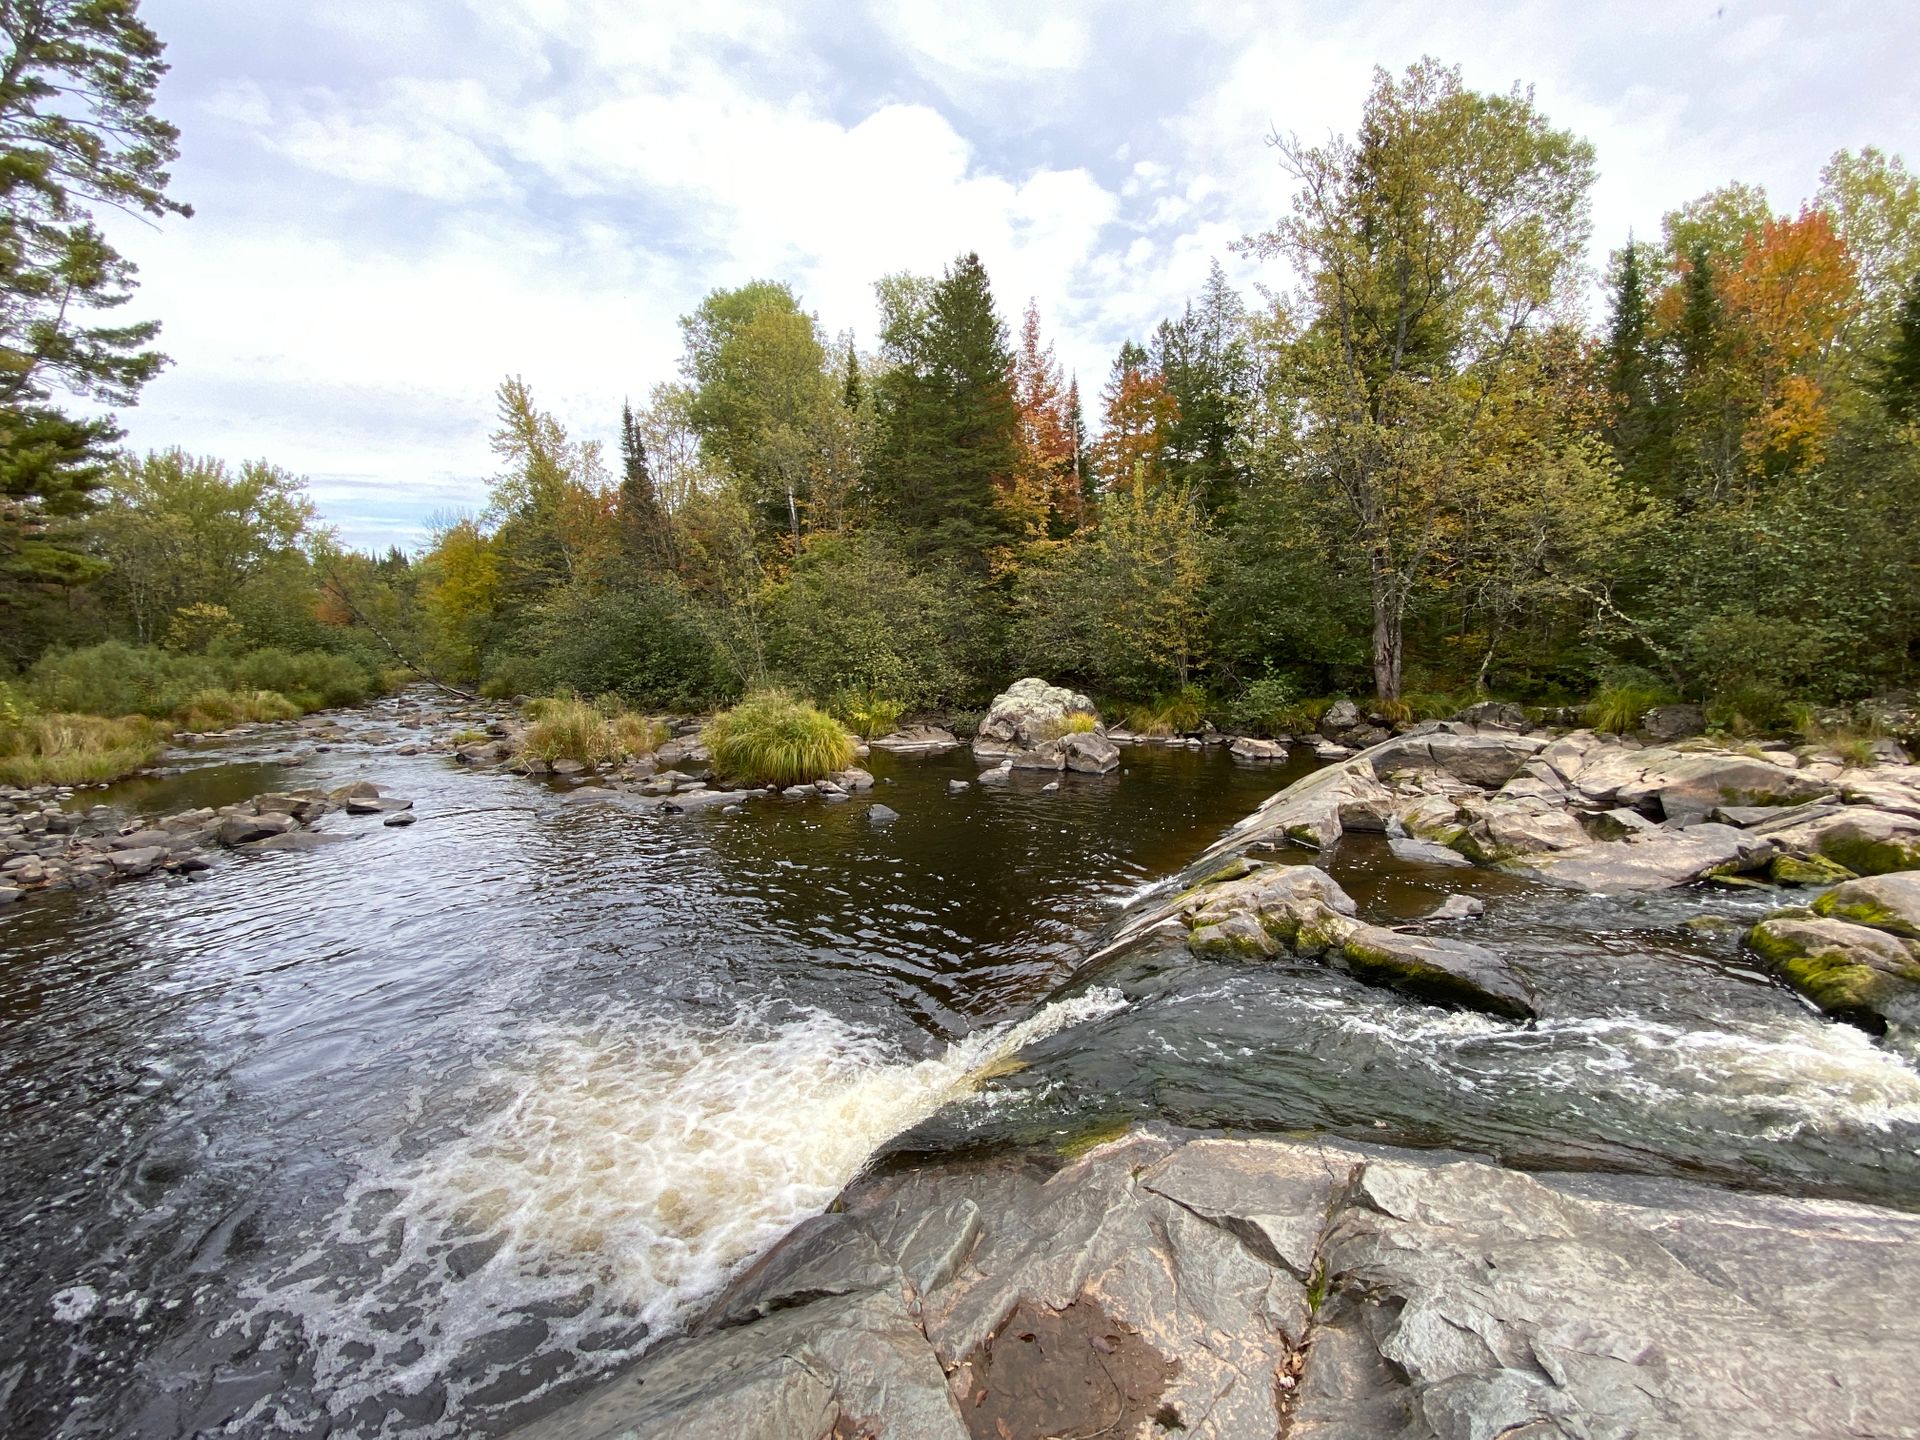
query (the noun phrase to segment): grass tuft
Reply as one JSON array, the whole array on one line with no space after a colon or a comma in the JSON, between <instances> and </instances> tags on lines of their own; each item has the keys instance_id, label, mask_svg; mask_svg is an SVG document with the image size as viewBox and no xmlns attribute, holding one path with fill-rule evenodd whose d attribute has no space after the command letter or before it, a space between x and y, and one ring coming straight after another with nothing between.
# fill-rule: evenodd
<instances>
[{"instance_id":1,"label":"grass tuft","mask_svg":"<svg viewBox=\"0 0 1920 1440\"><path fill-rule=\"evenodd\" d=\"M1205 719L1205 696L1197 687L1187 686L1172 694L1159 697L1151 702L1133 707L1125 716L1126 728L1139 735L1164 738L1197 731Z\"/></svg>"},{"instance_id":2,"label":"grass tuft","mask_svg":"<svg viewBox=\"0 0 1920 1440\"><path fill-rule=\"evenodd\" d=\"M575 697L544 697L529 702L525 710L534 719L520 738L518 754L548 763L567 758L591 765L614 762L626 756L651 753L665 737L665 727L653 719L623 710L608 715L606 707Z\"/></svg>"},{"instance_id":3,"label":"grass tuft","mask_svg":"<svg viewBox=\"0 0 1920 1440\"><path fill-rule=\"evenodd\" d=\"M102 782L118 778L150 762L164 746L168 727L145 717L132 716L116 719L80 714L55 713L30 716L0 730L0 784L27 786L44 784L65 785Z\"/></svg>"},{"instance_id":4,"label":"grass tuft","mask_svg":"<svg viewBox=\"0 0 1920 1440\"><path fill-rule=\"evenodd\" d=\"M851 766L857 752L854 737L833 717L778 690L755 693L709 723L702 735L717 770L731 780L746 784L787 786L819 780Z\"/></svg>"},{"instance_id":5,"label":"grass tuft","mask_svg":"<svg viewBox=\"0 0 1920 1440\"><path fill-rule=\"evenodd\" d=\"M898 728L904 709L903 705L870 689L853 689L840 692L828 707L830 713L860 737L869 740L891 733Z\"/></svg>"},{"instance_id":6,"label":"grass tuft","mask_svg":"<svg viewBox=\"0 0 1920 1440\"><path fill-rule=\"evenodd\" d=\"M284 695L272 690L238 691L210 688L196 692L175 713L174 717L183 729L202 732L225 730L242 723L270 722L292 719L303 713L301 707Z\"/></svg>"},{"instance_id":7,"label":"grass tuft","mask_svg":"<svg viewBox=\"0 0 1920 1440\"><path fill-rule=\"evenodd\" d=\"M1622 734L1635 730L1648 710L1672 701L1672 693L1652 685L1634 682L1604 686L1587 705L1585 715L1588 726L1599 731Z\"/></svg>"}]
</instances>

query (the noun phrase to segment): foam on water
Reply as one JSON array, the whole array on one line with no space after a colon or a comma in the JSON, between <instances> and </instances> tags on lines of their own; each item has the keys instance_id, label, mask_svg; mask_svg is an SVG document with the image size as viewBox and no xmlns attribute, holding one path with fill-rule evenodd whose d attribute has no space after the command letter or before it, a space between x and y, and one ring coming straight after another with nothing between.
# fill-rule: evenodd
<instances>
[{"instance_id":1,"label":"foam on water","mask_svg":"<svg viewBox=\"0 0 1920 1440\"><path fill-rule=\"evenodd\" d=\"M265 1282L249 1295L251 1314L294 1325L316 1364L316 1383L336 1413L369 1398L446 1387L449 1433L460 1433L464 1399L548 1356L589 1354L596 1367L618 1362L682 1323L693 1309L801 1219L822 1210L884 1141L972 1090L982 1076L1027 1043L1124 1006L1117 992L1097 990L1047 1006L1024 1022L971 1035L935 1057L913 1061L888 1052L872 1034L822 1013L774 1026L746 1014L715 1034L655 1016L616 1013L590 1029L551 1027L537 1032L475 1092L493 1100L454 1137L419 1158L382 1157L367 1166L311 1253L313 1278ZM371 1273L350 1280L322 1256L359 1253Z\"/></svg>"}]
</instances>

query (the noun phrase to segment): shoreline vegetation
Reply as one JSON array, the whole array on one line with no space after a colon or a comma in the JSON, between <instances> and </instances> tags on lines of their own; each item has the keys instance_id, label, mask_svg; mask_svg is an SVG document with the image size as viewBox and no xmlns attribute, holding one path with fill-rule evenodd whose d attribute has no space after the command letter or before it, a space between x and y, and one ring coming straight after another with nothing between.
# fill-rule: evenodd
<instances>
[{"instance_id":1,"label":"shoreline vegetation","mask_svg":"<svg viewBox=\"0 0 1920 1440\"><path fill-rule=\"evenodd\" d=\"M322 525L298 477L268 461L114 451L106 430L28 470L0 508L0 601L9 678L0 712L0 776L87 782L150 757L162 726L202 731L363 699L413 675L490 697L581 696L603 715L557 710L532 743L561 760L646 751L617 715L717 715L778 690L870 741L922 716L964 731L1010 675L1047 675L1141 735L1306 734L1353 708L1379 736L1495 700L1551 723L1631 730L1657 712L1740 742L1785 735L1856 749L1914 735L1912 695L1920 654L1920 183L1899 157L1871 148L1834 154L1806 206L1780 211L1756 186L1732 182L1668 213L1656 238L1612 237L1600 317L1586 316L1594 150L1541 112L1528 94L1472 91L1457 69L1431 59L1375 78L1351 139L1274 140L1283 212L1240 253L1291 270L1299 286L1250 301L1217 264L1190 303L1120 349L1096 395L1060 365L1034 299L1013 313L978 255L962 248L942 273L879 276L872 339L833 328L778 278L711 291L683 317L680 369L607 418L612 444L566 426L518 375L498 386L494 474L481 509L441 520L420 553L358 554ZM0 427L0 450L29 434L18 415ZM128 43L159 43L129 16Z\"/></svg>"}]
</instances>

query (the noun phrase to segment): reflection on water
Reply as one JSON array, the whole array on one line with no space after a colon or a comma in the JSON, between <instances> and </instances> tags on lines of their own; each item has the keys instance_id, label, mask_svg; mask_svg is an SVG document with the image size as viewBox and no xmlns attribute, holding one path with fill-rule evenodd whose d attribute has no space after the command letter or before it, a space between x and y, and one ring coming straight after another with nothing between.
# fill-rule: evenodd
<instances>
[{"instance_id":1,"label":"reflection on water","mask_svg":"<svg viewBox=\"0 0 1920 1440\"><path fill-rule=\"evenodd\" d=\"M1128 774L946 790L976 770L968 756L872 761L896 822L873 826L864 805L756 799L737 814L658 815L589 789L548 788L347 740L286 775L264 762L288 743L283 731L226 747L229 758L118 796L147 811L226 800L269 784L338 784L364 775L417 802L415 827L330 816L355 842L301 855L224 856L206 876L37 900L0 916L0 1206L0 1432L21 1437L224 1433L440 1436L498 1433L634 1354L891 1143L895 1154L1067 1140L1139 1116L1238 1129L1313 1130L1480 1151L1535 1165L1597 1166L1920 1205L1920 1081L1908 1060L1818 1016L1744 965L1734 944L1683 930L1704 909L1751 919L1768 899L1702 892L1617 899L1566 895L1483 874L1406 866L1366 838L1345 841L1330 864L1371 920L1404 922L1461 888L1489 902L1472 936L1512 957L1541 995L1535 1028L1417 1006L1312 965L1198 965L1176 946L1077 971L1088 939L1125 902L1176 871L1292 774L1234 765L1218 752L1128 751Z\"/></svg>"}]
</instances>

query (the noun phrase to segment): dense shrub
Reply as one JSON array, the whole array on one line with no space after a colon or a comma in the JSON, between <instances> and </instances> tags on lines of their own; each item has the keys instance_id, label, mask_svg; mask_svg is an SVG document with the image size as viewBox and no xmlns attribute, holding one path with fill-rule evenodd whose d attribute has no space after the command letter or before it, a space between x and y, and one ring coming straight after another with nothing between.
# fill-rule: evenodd
<instances>
[{"instance_id":1,"label":"dense shrub","mask_svg":"<svg viewBox=\"0 0 1920 1440\"><path fill-rule=\"evenodd\" d=\"M503 677L511 686L505 693L569 689L589 694L614 693L630 706L695 711L736 693L726 669L688 596L669 583L638 582L604 590L572 584L539 605L522 646L497 661L488 691L498 690Z\"/></svg>"},{"instance_id":2,"label":"dense shrub","mask_svg":"<svg viewBox=\"0 0 1920 1440\"><path fill-rule=\"evenodd\" d=\"M965 581L944 572L915 569L876 536L816 536L801 554L789 579L768 592L766 646L770 672L796 689L823 700L846 694L883 696L908 708L936 704L968 692L981 659L980 624Z\"/></svg>"},{"instance_id":3,"label":"dense shrub","mask_svg":"<svg viewBox=\"0 0 1920 1440\"><path fill-rule=\"evenodd\" d=\"M856 756L855 738L834 718L780 691L763 691L750 696L709 723L703 736L716 770L735 783L791 785L818 780L849 767Z\"/></svg>"},{"instance_id":4,"label":"dense shrub","mask_svg":"<svg viewBox=\"0 0 1920 1440\"><path fill-rule=\"evenodd\" d=\"M1150 702L1133 707L1125 714L1126 728L1140 735L1163 737L1189 733L1199 729L1205 719L1206 697L1197 687L1188 686Z\"/></svg>"},{"instance_id":5,"label":"dense shrub","mask_svg":"<svg viewBox=\"0 0 1920 1440\"><path fill-rule=\"evenodd\" d=\"M218 653L194 655L110 641L82 649L50 652L26 676L25 690L39 710L112 716L139 715L154 717L177 715L214 692L272 692L291 703L291 713L361 702L382 686L379 671L360 660L323 651L288 652L270 649L232 655ZM239 701L227 701L227 709L245 710Z\"/></svg>"}]
</instances>

